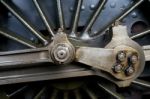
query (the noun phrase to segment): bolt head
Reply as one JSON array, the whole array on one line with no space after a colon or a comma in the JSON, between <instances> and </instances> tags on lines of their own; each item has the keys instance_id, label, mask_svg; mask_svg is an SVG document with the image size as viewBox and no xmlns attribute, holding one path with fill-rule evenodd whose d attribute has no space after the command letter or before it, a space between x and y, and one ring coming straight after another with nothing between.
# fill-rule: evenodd
<instances>
[{"instance_id":1,"label":"bolt head","mask_svg":"<svg viewBox=\"0 0 150 99\"><path fill-rule=\"evenodd\" d=\"M72 62L74 58L75 52L74 47L71 45L67 43L59 43L55 45L54 46L52 49L50 54L53 61L54 62L57 64L64 64Z\"/></svg>"},{"instance_id":2,"label":"bolt head","mask_svg":"<svg viewBox=\"0 0 150 99\"><path fill-rule=\"evenodd\" d=\"M131 65L130 67L126 69L126 75L129 76L133 74L134 73L134 69Z\"/></svg>"},{"instance_id":3,"label":"bolt head","mask_svg":"<svg viewBox=\"0 0 150 99\"><path fill-rule=\"evenodd\" d=\"M118 64L114 66L114 72L119 73L121 72L123 66L120 64Z\"/></svg>"},{"instance_id":4,"label":"bolt head","mask_svg":"<svg viewBox=\"0 0 150 99\"><path fill-rule=\"evenodd\" d=\"M64 59L67 55L67 54L66 50L59 50L57 53L57 57L61 59Z\"/></svg>"},{"instance_id":5,"label":"bolt head","mask_svg":"<svg viewBox=\"0 0 150 99\"><path fill-rule=\"evenodd\" d=\"M119 61L123 62L126 58L126 54L123 52L120 53L119 52L117 57Z\"/></svg>"},{"instance_id":6,"label":"bolt head","mask_svg":"<svg viewBox=\"0 0 150 99\"><path fill-rule=\"evenodd\" d=\"M69 48L67 46L63 45L59 45L55 50L54 52L54 56L57 61L62 61L63 63L63 60L67 59L69 56Z\"/></svg>"},{"instance_id":7,"label":"bolt head","mask_svg":"<svg viewBox=\"0 0 150 99\"><path fill-rule=\"evenodd\" d=\"M138 56L136 55L132 55L130 59L130 60L132 64L136 64L138 61Z\"/></svg>"}]
</instances>

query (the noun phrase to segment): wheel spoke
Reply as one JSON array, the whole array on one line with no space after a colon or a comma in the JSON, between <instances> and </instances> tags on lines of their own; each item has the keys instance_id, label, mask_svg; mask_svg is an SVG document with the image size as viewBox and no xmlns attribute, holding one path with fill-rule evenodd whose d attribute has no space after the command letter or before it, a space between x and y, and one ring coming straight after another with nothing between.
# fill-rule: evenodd
<instances>
[{"instance_id":1,"label":"wheel spoke","mask_svg":"<svg viewBox=\"0 0 150 99\"><path fill-rule=\"evenodd\" d=\"M29 87L27 86L23 86L23 87L10 94L7 96L10 98L14 96L19 93L20 93L26 89L27 88Z\"/></svg>"},{"instance_id":2,"label":"wheel spoke","mask_svg":"<svg viewBox=\"0 0 150 99\"><path fill-rule=\"evenodd\" d=\"M80 96L79 90L75 90L74 92L75 96L75 99L81 99L81 94Z\"/></svg>"},{"instance_id":3,"label":"wheel spoke","mask_svg":"<svg viewBox=\"0 0 150 99\"><path fill-rule=\"evenodd\" d=\"M62 31L63 30L65 29L64 18L62 7L62 5L61 0L56 0L57 4L58 16L59 20L58 18L59 22L59 26L60 24L59 29L60 27Z\"/></svg>"},{"instance_id":4,"label":"wheel spoke","mask_svg":"<svg viewBox=\"0 0 150 99\"><path fill-rule=\"evenodd\" d=\"M43 87L39 92L34 98L35 99L40 99L41 95L43 94L46 89L46 87Z\"/></svg>"},{"instance_id":5,"label":"wheel spoke","mask_svg":"<svg viewBox=\"0 0 150 99\"><path fill-rule=\"evenodd\" d=\"M148 88L150 88L150 83L149 82L137 79L134 81L133 80L133 84L135 84Z\"/></svg>"},{"instance_id":6,"label":"wheel spoke","mask_svg":"<svg viewBox=\"0 0 150 99\"><path fill-rule=\"evenodd\" d=\"M131 37L131 39L136 39L144 36L150 33L150 29L148 30L147 30L138 34Z\"/></svg>"},{"instance_id":7,"label":"wheel spoke","mask_svg":"<svg viewBox=\"0 0 150 99\"><path fill-rule=\"evenodd\" d=\"M64 93L64 98L62 99L69 99L69 94L66 90Z\"/></svg>"},{"instance_id":8,"label":"wheel spoke","mask_svg":"<svg viewBox=\"0 0 150 99\"><path fill-rule=\"evenodd\" d=\"M95 94L86 87L83 88L85 92L89 95L90 99L98 99Z\"/></svg>"},{"instance_id":9,"label":"wheel spoke","mask_svg":"<svg viewBox=\"0 0 150 99\"><path fill-rule=\"evenodd\" d=\"M57 99L58 91L59 90L55 89L54 90L52 94L50 99Z\"/></svg>"},{"instance_id":10,"label":"wheel spoke","mask_svg":"<svg viewBox=\"0 0 150 99\"><path fill-rule=\"evenodd\" d=\"M84 31L83 29L83 34L86 33L88 33L91 28L98 17L102 10L107 0L103 0L101 3L101 0L100 1L97 8L93 14L90 19L87 23L87 26L86 24Z\"/></svg>"},{"instance_id":11,"label":"wheel spoke","mask_svg":"<svg viewBox=\"0 0 150 99\"><path fill-rule=\"evenodd\" d=\"M20 12L22 11L17 10L17 7L12 3L8 2L5 0L0 0L0 2L14 15L25 27L26 25L26 29L27 28L35 35L45 44L43 45L47 45L48 43L48 42L42 34L28 21L23 15L24 14Z\"/></svg>"},{"instance_id":12,"label":"wheel spoke","mask_svg":"<svg viewBox=\"0 0 150 99\"><path fill-rule=\"evenodd\" d=\"M38 1L39 0L33 0L34 3L39 13L39 14L43 21L49 32L53 37L54 35L54 33L52 27L50 25L50 23L49 23L47 18L40 5Z\"/></svg>"},{"instance_id":13,"label":"wheel spoke","mask_svg":"<svg viewBox=\"0 0 150 99\"><path fill-rule=\"evenodd\" d=\"M123 19L125 17L130 13L141 4L144 0L140 0L136 3L128 10L117 19L117 21L119 21Z\"/></svg>"},{"instance_id":14,"label":"wheel spoke","mask_svg":"<svg viewBox=\"0 0 150 99\"><path fill-rule=\"evenodd\" d=\"M84 0L78 0L78 1L75 14L73 21L73 23L71 31L71 35L73 36L77 35L75 34L77 29L77 28L80 15L81 8L83 1Z\"/></svg>"},{"instance_id":15,"label":"wheel spoke","mask_svg":"<svg viewBox=\"0 0 150 99\"><path fill-rule=\"evenodd\" d=\"M139 0L139 1L132 5L129 9L124 12L123 12L117 17L110 22L104 26L104 28L98 31L98 35L99 34L101 33L109 27L115 22L119 22L120 21L129 14L143 2L145 0Z\"/></svg>"},{"instance_id":16,"label":"wheel spoke","mask_svg":"<svg viewBox=\"0 0 150 99\"><path fill-rule=\"evenodd\" d=\"M0 91L0 99L10 99L5 92Z\"/></svg>"},{"instance_id":17,"label":"wheel spoke","mask_svg":"<svg viewBox=\"0 0 150 99\"><path fill-rule=\"evenodd\" d=\"M0 34L8 38L18 42L28 47L33 48L37 48L37 46L30 41L21 36L17 35L15 34L17 33L14 33L11 31L7 29L1 28L0 29Z\"/></svg>"},{"instance_id":18,"label":"wheel spoke","mask_svg":"<svg viewBox=\"0 0 150 99\"><path fill-rule=\"evenodd\" d=\"M112 96L117 99L124 99L124 97L114 91L111 90L106 84L102 84L98 83L98 86L104 90L105 91Z\"/></svg>"}]
</instances>

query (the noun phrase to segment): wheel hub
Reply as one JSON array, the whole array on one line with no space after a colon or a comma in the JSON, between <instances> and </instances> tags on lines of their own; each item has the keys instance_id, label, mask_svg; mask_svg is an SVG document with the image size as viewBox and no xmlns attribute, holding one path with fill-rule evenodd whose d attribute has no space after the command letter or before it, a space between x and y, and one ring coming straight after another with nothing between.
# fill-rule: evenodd
<instances>
[{"instance_id":1,"label":"wheel hub","mask_svg":"<svg viewBox=\"0 0 150 99\"><path fill-rule=\"evenodd\" d=\"M74 48L70 45L66 43L59 43L57 44L52 48L51 55L53 61L58 64L65 64L69 63L73 61L74 53Z\"/></svg>"}]
</instances>

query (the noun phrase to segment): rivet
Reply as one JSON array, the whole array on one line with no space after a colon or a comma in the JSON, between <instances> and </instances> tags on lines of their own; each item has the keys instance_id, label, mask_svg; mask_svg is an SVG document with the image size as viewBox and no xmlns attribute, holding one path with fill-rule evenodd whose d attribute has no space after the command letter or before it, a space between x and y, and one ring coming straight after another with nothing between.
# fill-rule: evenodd
<instances>
[{"instance_id":1,"label":"rivet","mask_svg":"<svg viewBox=\"0 0 150 99\"><path fill-rule=\"evenodd\" d=\"M114 2L110 4L111 9L112 8L115 8L116 7L116 3Z\"/></svg>"},{"instance_id":2,"label":"rivet","mask_svg":"<svg viewBox=\"0 0 150 99\"><path fill-rule=\"evenodd\" d=\"M91 5L90 6L91 10L94 10L95 9L95 5L93 4Z\"/></svg>"},{"instance_id":3,"label":"rivet","mask_svg":"<svg viewBox=\"0 0 150 99\"><path fill-rule=\"evenodd\" d=\"M136 18L137 16L136 12L133 12L132 14L132 18Z\"/></svg>"},{"instance_id":4,"label":"rivet","mask_svg":"<svg viewBox=\"0 0 150 99\"><path fill-rule=\"evenodd\" d=\"M85 6L83 4L81 7L81 10L85 10Z\"/></svg>"}]
</instances>

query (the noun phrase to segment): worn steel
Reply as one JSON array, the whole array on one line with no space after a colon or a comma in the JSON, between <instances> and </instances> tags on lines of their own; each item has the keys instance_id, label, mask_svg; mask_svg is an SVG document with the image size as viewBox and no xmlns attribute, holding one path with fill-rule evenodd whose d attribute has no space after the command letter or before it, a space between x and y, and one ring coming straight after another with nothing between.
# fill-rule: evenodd
<instances>
[{"instance_id":1,"label":"worn steel","mask_svg":"<svg viewBox=\"0 0 150 99\"><path fill-rule=\"evenodd\" d=\"M13 68L9 65L17 66L21 65L25 65L39 63L50 62L58 64L64 64L72 62L73 60L77 62L85 64L99 70L104 71L111 75L115 78L125 81L130 79L131 81L133 80L140 75L143 70L145 61L144 58L144 54L141 47L127 36L127 31L125 26L122 26L118 25L120 26L115 26L113 29L113 36L112 41L105 47L107 48L97 48L78 46L73 46L69 41L66 34L60 30L59 29L58 33L54 36L53 41L50 45L44 48L35 49L23 50L21 51L3 52L0 53L0 57L1 65L0 63L1 68L9 68L7 67ZM121 70L121 72L116 74L114 71L113 66L119 62L120 62L122 64L124 69ZM117 53L121 53L119 52L125 52L126 54L124 58L126 59L120 61L120 56L121 55L123 54L119 54L119 58ZM134 72L133 73L129 66L129 69L128 67L130 64L130 62L128 58L131 58L132 64L134 68ZM135 55L139 58L135 61L133 59L133 55ZM124 71L125 68L128 68L128 69ZM74 48L76 48L76 52L75 50ZM118 62L117 56L119 60ZM126 85L125 82L124 85ZM107 78L110 79L112 78Z\"/></svg>"},{"instance_id":2,"label":"worn steel","mask_svg":"<svg viewBox=\"0 0 150 99\"><path fill-rule=\"evenodd\" d=\"M91 30L94 25L101 14L103 10L107 0L100 0L97 6L94 4L90 4L89 9L95 11L91 13L91 17L87 20L86 24L82 24L79 20L80 15L84 14L87 9L86 3L84 4L83 0L78 0L75 9L71 6L71 11L74 12L73 20L72 24L68 26L68 20L67 20L67 29L66 26L65 19L64 21L65 16L63 8L63 2L60 0L56 0L56 5L58 17L58 22L59 26L51 26L49 20L43 8L38 0L33 0L34 5L44 24L49 33L52 37L49 42L46 37L43 35L46 31L42 34L37 28L28 21L21 11L17 7L14 2L10 2L6 0L0 0L0 1L15 17L43 43L44 47L39 48L41 45L34 44L21 36L15 35L15 33L1 29L0 34L6 37L16 41L33 49L18 50L14 51L0 52L0 70L4 70L6 73L0 72L0 84L7 84L20 82L33 81L45 80L50 79L58 79L75 77L88 76L93 75L102 77L109 80L114 83L120 87L124 87L129 86L133 82L138 83L134 81L142 72L144 68L145 62L150 60L150 53L148 48L143 48L138 44L132 40L136 37L140 37L149 33L149 30L129 38L127 28L126 26L116 25L112 27L112 37L110 43L106 44L104 48L95 47L93 44L95 43L93 39L92 47L90 47L87 40L91 39ZM143 0L138 0L137 2L132 4L132 6L124 7L127 9L124 11L120 11L122 12L119 16L114 18L108 25L105 24L104 28L99 31L99 33L96 29L93 33L97 34L97 33L101 34L103 30L104 30L110 26L116 21L120 21L143 2ZM85 90L89 97L93 99L98 99L95 95L86 88ZM115 97L119 97L110 91L104 86L99 86ZM45 87L35 96L35 99L39 98L44 91ZM111 2L110 6L113 10L116 6L116 2ZM63 98L68 98L68 93L64 91ZM54 90L53 97L51 97L55 99L58 92ZM133 13L131 18L136 18L138 13ZM80 99L80 95L78 91L75 91L75 93L79 99ZM75 40L70 40L71 38L66 34L69 32L69 35L75 38ZM82 37L78 38L78 33L81 33ZM81 65L72 65L72 63L77 63ZM76 44L82 42L87 44ZM99 39L95 41L99 41Z\"/></svg>"}]
</instances>

